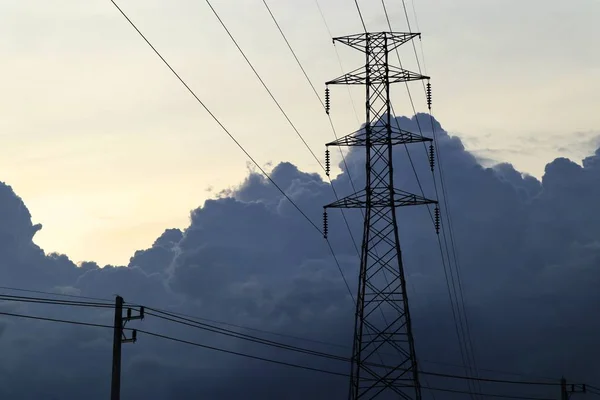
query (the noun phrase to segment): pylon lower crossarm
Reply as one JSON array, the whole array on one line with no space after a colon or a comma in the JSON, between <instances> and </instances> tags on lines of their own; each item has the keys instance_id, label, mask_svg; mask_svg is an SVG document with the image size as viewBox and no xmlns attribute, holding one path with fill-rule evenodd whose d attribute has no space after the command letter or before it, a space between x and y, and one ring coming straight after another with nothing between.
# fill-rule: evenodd
<instances>
[{"instance_id":1,"label":"pylon lower crossarm","mask_svg":"<svg viewBox=\"0 0 600 400\"><path fill-rule=\"evenodd\" d=\"M389 65L389 83L391 84L396 83L430 79L430 77L406 70L402 68L391 65Z\"/></svg>"},{"instance_id":2,"label":"pylon lower crossarm","mask_svg":"<svg viewBox=\"0 0 600 400\"><path fill-rule=\"evenodd\" d=\"M396 145L409 144L423 142L430 142L434 141L430 138L407 131L393 127L390 136L379 135L375 137L371 136L371 145ZM337 139L337 140L327 143L326 146L345 146L349 147L356 146L365 146L367 135L365 130L361 129L343 137Z\"/></svg>"},{"instance_id":3,"label":"pylon lower crossarm","mask_svg":"<svg viewBox=\"0 0 600 400\"><path fill-rule=\"evenodd\" d=\"M341 76L330 81L326 82L326 85L334 85L338 84L355 85L361 85L365 84L366 80L366 72L365 67L360 67L355 70L347 73Z\"/></svg>"},{"instance_id":4,"label":"pylon lower crossarm","mask_svg":"<svg viewBox=\"0 0 600 400\"><path fill-rule=\"evenodd\" d=\"M370 207L373 208L399 207L420 205L437 204L437 201L428 199L414 194L397 189L394 189L394 199L393 204L390 204L390 198L389 193L385 187L380 189L374 189L371 194ZM367 204L367 194L365 189L336 201L325 206L325 208L366 208Z\"/></svg>"},{"instance_id":5,"label":"pylon lower crossarm","mask_svg":"<svg viewBox=\"0 0 600 400\"><path fill-rule=\"evenodd\" d=\"M371 76L369 82L367 79L367 72L365 67L361 67L332 80L326 82L326 85L334 85L338 84L353 85L364 85L368 84L372 85L389 83L390 84L413 81L430 79L430 77L423 75L398 67L389 65L389 76Z\"/></svg>"}]
</instances>

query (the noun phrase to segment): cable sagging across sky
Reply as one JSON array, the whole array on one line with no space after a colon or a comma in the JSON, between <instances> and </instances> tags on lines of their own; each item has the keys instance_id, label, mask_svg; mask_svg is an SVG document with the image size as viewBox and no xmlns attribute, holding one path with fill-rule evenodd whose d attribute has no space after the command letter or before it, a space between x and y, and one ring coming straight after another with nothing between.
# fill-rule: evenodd
<instances>
[{"instance_id":1,"label":"cable sagging across sky","mask_svg":"<svg viewBox=\"0 0 600 400\"><path fill-rule=\"evenodd\" d=\"M290 345L285 343L269 340L204 323L197 322L190 318L185 318L172 313L151 307L145 307L147 315L167 322L198 329L225 336L265 345L280 350L294 351L305 355L349 363L350 359L345 357ZM154 337L228 354L257 360L289 367L298 368L330 375L349 377L346 373L296 363L277 360L271 358L238 351L234 351L193 341L186 340L156 332L138 329L124 328L124 330L135 331ZM478 382L524 386L556 387L560 386L561 382L526 381L473 377L427 371L419 371L421 375L443 378L474 381ZM114 329L113 325L58 318L52 318L18 313L0 312L0 315L24 319L100 328ZM48 298L36 298L17 296L9 296L7 301L26 302L34 301L43 304L96 307L93 302L91 306L84 302L76 302L67 300L63 302ZM541 398L500 394L496 393L481 393L482 396L515 399L525 399L536 400ZM455 393L470 393L453 389L427 386L422 389ZM596 390L595 386L589 386L592 392ZM139 305L130 305L135 308L144 307Z\"/></svg>"},{"instance_id":2,"label":"cable sagging across sky","mask_svg":"<svg viewBox=\"0 0 600 400\"><path fill-rule=\"evenodd\" d=\"M258 163L216 116L212 112L207 106L196 94L160 53L152 44L114 0L110 0L113 5L161 60L195 99L205 110L211 117L245 154L250 160L261 172L307 221L320 235L324 237L324 233L308 216L289 196ZM330 242L325 238L328 247L350 295L352 296L352 292L344 275L336 255ZM206 1L224 27L229 32L208 0ZM233 37L230 35L233 41Z\"/></svg>"}]
</instances>

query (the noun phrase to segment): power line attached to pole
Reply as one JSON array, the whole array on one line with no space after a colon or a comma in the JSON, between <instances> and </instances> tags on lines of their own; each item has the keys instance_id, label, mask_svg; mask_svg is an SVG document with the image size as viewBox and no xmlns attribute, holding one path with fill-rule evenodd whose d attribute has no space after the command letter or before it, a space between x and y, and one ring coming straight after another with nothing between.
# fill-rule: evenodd
<instances>
[{"instance_id":1,"label":"power line attached to pole","mask_svg":"<svg viewBox=\"0 0 600 400\"><path fill-rule=\"evenodd\" d=\"M560 382L561 390L561 400L569 400L571 395L575 393L587 393L586 384L568 384L565 378L563 377Z\"/></svg>"},{"instance_id":2,"label":"power line attached to pole","mask_svg":"<svg viewBox=\"0 0 600 400\"><path fill-rule=\"evenodd\" d=\"M128 338L125 334L125 326L128 321L135 320L140 320L144 318L144 306L140 307L139 310L138 315L132 315L132 308L127 308L126 316L123 316L123 309L124 301L121 296L116 296L115 305L113 344L112 370L111 389L111 400L120 400L121 357L121 345L124 343L135 343L137 340L137 330L132 330L131 337Z\"/></svg>"}]
</instances>

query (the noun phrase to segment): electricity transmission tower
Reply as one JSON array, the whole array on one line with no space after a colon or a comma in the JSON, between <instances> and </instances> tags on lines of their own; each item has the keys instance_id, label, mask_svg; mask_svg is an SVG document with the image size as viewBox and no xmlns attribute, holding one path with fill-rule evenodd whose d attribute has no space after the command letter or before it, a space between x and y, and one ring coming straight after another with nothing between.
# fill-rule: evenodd
<instances>
[{"instance_id":1,"label":"electricity transmission tower","mask_svg":"<svg viewBox=\"0 0 600 400\"><path fill-rule=\"evenodd\" d=\"M357 34L332 39L364 53L366 58L365 66L326 83L327 87L335 84L366 85L366 119L364 127L358 131L327 144L327 146L364 146L366 150L366 184L364 189L325 206L324 219L324 232L327 236L327 208L364 208L364 228L360 263L353 346L351 361L350 399L371 398L421 399L421 394L411 324L396 216L396 207L414 205L437 204L437 202L394 188L393 146L432 141L428 138L392 126L392 115L390 99L390 84L429 78L389 64L389 54L403 44L418 36L418 33L377 32ZM326 88L326 110L329 114L330 97ZM436 227L439 231L439 210L436 205ZM326 169L329 173L329 149L326 153ZM430 144L430 151L433 156L433 148ZM430 92L428 83L428 102Z\"/></svg>"}]
</instances>

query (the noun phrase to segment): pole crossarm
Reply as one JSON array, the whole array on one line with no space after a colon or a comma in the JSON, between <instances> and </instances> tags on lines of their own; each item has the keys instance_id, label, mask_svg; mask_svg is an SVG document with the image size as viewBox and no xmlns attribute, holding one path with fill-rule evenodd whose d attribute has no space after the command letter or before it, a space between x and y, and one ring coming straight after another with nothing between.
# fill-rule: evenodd
<instances>
[{"instance_id":1,"label":"pole crossarm","mask_svg":"<svg viewBox=\"0 0 600 400\"><path fill-rule=\"evenodd\" d=\"M391 127L391 137L384 135L375 135L371 134L370 140L370 144L375 145L396 145L409 144L423 142L433 142L433 139L427 137L404 130L395 127ZM349 147L356 146L367 146L367 131L363 128L348 135L341 137L334 141L327 143L326 146L345 146Z\"/></svg>"},{"instance_id":2,"label":"pole crossarm","mask_svg":"<svg viewBox=\"0 0 600 400\"><path fill-rule=\"evenodd\" d=\"M390 201L390 197L389 190L385 188L379 189L376 188L371 192L370 207L375 208L400 207L433 204L438 204L437 201L429 199L407 192L398 189L394 189L393 204ZM366 190L363 189L358 192L338 200L323 207L326 208L366 208L367 204L366 200L367 196Z\"/></svg>"}]
</instances>

